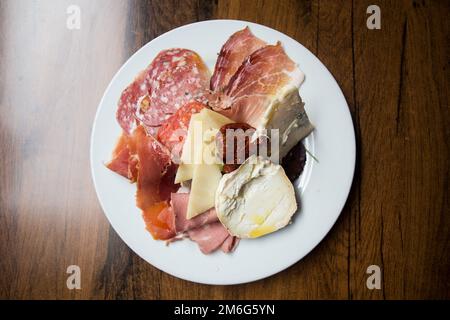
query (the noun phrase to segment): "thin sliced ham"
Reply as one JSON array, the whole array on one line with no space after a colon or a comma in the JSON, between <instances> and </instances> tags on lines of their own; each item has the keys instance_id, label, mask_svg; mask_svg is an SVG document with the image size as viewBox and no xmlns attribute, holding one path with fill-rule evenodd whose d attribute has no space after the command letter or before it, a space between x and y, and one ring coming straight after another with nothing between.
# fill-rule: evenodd
<instances>
[{"instance_id":1,"label":"thin sliced ham","mask_svg":"<svg viewBox=\"0 0 450 320\"><path fill-rule=\"evenodd\" d=\"M107 163L106 162L106 167L120 175L128 179L132 182L136 182L137 176L137 169L138 162L135 145L134 139L124 133L122 133L116 145L112 155L112 159Z\"/></svg>"},{"instance_id":2,"label":"thin sliced ham","mask_svg":"<svg viewBox=\"0 0 450 320\"><path fill-rule=\"evenodd\" d=\"M223 252L228 253L233 251L239 240L235 237L231 236L223 225L219 221L215 209L213 208L191 219L186 219L186 215L189 198L189 193L172 193L171 198L171 204L173 212L174 227L177 234L173 239L178 240L184 236L182 235L187 235L192 241L196 242L203 253L208 254L220 248Z\"/></svg>"},{"instance_id":3,"label":"thin sliced ham","mask_svg":"<svg viewBox=\"0 0 450 320\"><path fill-rule=\"evenodd\" d=\"M205 212L191 219L187 219L186 216L187 209L189 198L189 193L172 193L171 198L171 204L173 209L175 224L175 229L177 233L183 232L200 227L207 224L219 221L214 208L212 208Z\"/></svg>"},{"instance_id":4,"label":"thin sliced ham","mask_svg":"<svg viewBox=\"0 0 450 320\"><path fill-rule=\"evenodd\" d=\"M112 158L106 165L106 167L122 176L126 178L130 178L129 173L129 163L130 153L128 147L128 138L126 135L122 134L119 139L113 152Z\"/></svg>"},{"instance_id":5,"label":"thin sliced ham","mask_svg":"<svg viewBox=\"0 0 450 320\"><path fill-rule=\"evenodd\" d=\"M234 236L230 235L225 239L225 240L221 246L221 250L225 253L229 253L234 251L238 244L240 239Z\"/></svg>"},{"instance_id":6,"label":"thin sliced ham","mask_svg":"<svg viewBox=\"0 0 450 320\"><path fill-rule=\"evenodd\" d=\"M171 239L176 235L172 227L173 225L173 215L171 212L171 208L166 201L160 201L149 206L144 210L142 212L143 218L147 229L150 233L154 239L164 240Z\"/></svg>"},{"instance_id":7,"label":"thin sliced ham","mask_svg":"<svg viewBox=\"0 0 450 320\"><path fill-rule=\"evenodd\" d=\"M106 165L109 169L129 179L133 182L137 182L137 188L136 199L137 205L142 211L143 216L147 229L155 239L170 239L176 235L173 211L169 204L170 196L178 187L174 182L177 166L172 163L168 150L163 146L153 137L148 135L144 127L140 125L135 129L131 135L122 135L113 153L113 159Z\"/></svg>"},{"instance_id":8,"label":"thin sliced ham","mask_svg":"<svg viewBox=\"0 0 450 320\"><path fill-rule=\"evenodd\" d=\"M202 101L209 84L209 71L199 55L191 50L175 48L161 51L148 67L137 76L134 81L123 91L119 102L116 116L119 123L126 134L131 134L133 130L139 123L143 124L149 134L156 134L158 129L167 119L172 114L188 102L198 100Z\"/></svg>"},{"instance_id":9,"label":"thin sliced ham","mask_svg":"<svg viewBox=\"0 0 450 320\"><path fill-rule=\"evenodd\" d=\"M264 116L269 107L279 99L279 95L294 88L298 88L304 79L304 74L300 71L296 65L286 54L280 43L274 45L268 45L252 53L242 64L230 80L222 95L218 97L218 100L210 102L214 109L237 122L246 123L256 128L260 127L261 120Z\"/></svg>"},{"instance_id":10,"label":"thin sliced ham","mask_svg":"<svg viewBox=\"0 0 450 320\"><path fill-rule=\"evenodd\" d=\"M207 254L211 253L221 247L225 240L228 238L229 234L226 228L219 222L209 223L201 227L187 231L189 238L197 243L202 253Z\"/></svg>"},{"instance_id":11,"label":"thin sliced ham","mask_svg":"<svg viewBox=\"0 0 450 320\"><path fill-rule=\"evenodd\" d=\"M147 228L155 239L169 239L175 235L173 217L169 208L169 204L170 194L179 187L173 183L174 179L175 169L170 159L170 154L152 136L148 136L143 126L138 126L130 139L132 140L133 146L130 151L134 151L138 160L137 189L136 198L137 206L141 209Z\"/></svg>"},{"instance_id":12,"label":"thin sliced ham","mask_svg":"<svg viewBox=\"0 0 450 320\"><path fill-rule=\"evenodd\" d=\"M214 72L210 82L210 89L214 91L222 91L227 85L230 79L241 65L245 59L245 58L258 49L266 45L264 41L254 36L248 27L233 34L222 47L216 62Z\"/></svg>"}]
</instances>

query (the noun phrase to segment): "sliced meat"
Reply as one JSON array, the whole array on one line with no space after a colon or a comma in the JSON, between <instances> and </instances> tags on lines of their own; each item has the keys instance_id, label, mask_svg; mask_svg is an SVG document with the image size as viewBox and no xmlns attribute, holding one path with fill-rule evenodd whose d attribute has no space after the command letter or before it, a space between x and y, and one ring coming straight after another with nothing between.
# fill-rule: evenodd
<instances>
[{"instance_id":1,"label":"sliced meat","mask_svg":"<svg viewBox=\"0 0 450 320\"><path fill-rule=\"evenodd\" d=\"M181 157L182 147L187 134L190 120L192 115L199 112L207 106L202 103L194 101L186 104L175 112L168 120L162 124L158 131L157 137L160 142L169 149L172 154L172 157L179 159Z\"/></svg>"},{"instance_id":2,"label":"sliced meat","mask_svg":"<svg viewBox=\"0 0 450 320\"><path fill-rule=\"evenodd\" d=\"M138 161L135 146L134 140L132 137L122 133L113 152L112 159L106 165L106 167L128 179L132 182L136 182L137 176L137 170Z\"/></svg>"},{"instance_id":3,"label":"sliced meat","mask_svg":"<svg viewBox=\"0 0 450 320\"><path fill-rule=\"evenodd\" d=\"M120 99L118 103L118 108L116 113L116 117L118 122L126 134L131 134L137 124L135 113L136 113L138 101L148 93L148 89L146 85L145 80L150 68L150 65L146 70L140 72L133 82L122 92Z\"/></svg>"},{"instance_id":4,"label":"sliced meat","mask_svg":"<svg viewBox=\"0 0 450 320\"><path fill-rule=\"evenodd\" d=\"M166 148L159 143L154 137L148 135L144 127L140 125L130 135L122 134L114 151L112 160L107 165L108 168L129 179L133 182L137 182L137 188L136 199L137 205L142 211L143 216L147 229L155 239L169 239L175 236L175 230L174 217L172 209L169 205L170 195L179 187L172 182L174 182L177 166L171 162L170 155Z\"/></svg>"},{"instance_id":5,"label":"sliced meat","mask_svg":"<svg viewBox=\"0 0 450 320\"><path fill-rule=\"evenodd\" d=\"M126 178L130 178L129 175L129 161L130 153L128 147L128 139L126 135L122 134L119 139L115 148L113 152L112 159L106 165L106 167L122 176Z\"/></svg>"},{"instance_id":6,"label":"sliced meat","mask_svg":"<svg viewBox=\"0 0 450 320\"><path fill-rule=\"evenodd\" d=\"M266 44L266 43L252 34L248 27L233 34L222 47L216 62L214 72L210 82L210 89L214 91L222 91L227 85L230 79L234 74L246 58L252 53Z\"/></svg>"},{"instance_id":7,"label":"sliced meat","mask_svg":"<svg viewBox=\"0 0 450 320\"><path fill-rule=\"evenodd\" d=\"M139 160L137 152L137 147L136 142L138 141L136 137L137 137L137 134L134 134L129 136L124 133L122 133L122 137L124 138L127 143L127 148L129 153L128 164L128 177L132 183L137 181L138 174ZM145 133L144 129L139 129L140 131L141 130ZM138 128L137 130L136 128L136 132L138 131Z\"/></svg>"},{"instance_id":8,"label":"sliced meat","mask_svg":"<svg viewBox=\"0 0 450 320\"><path fill-rule=\"evenodd\" d=\"M221 250L225 253L229 253L234 251L238 244L240 239L234 236L230 235L225 239L225 240L221 246Z\"/></svg>"},{"instance_id":9,"label":"sliced meat","mask_svg":"<svg viewBox=\"0 0 450 320\"><path fill-rule=\"evenodd\" d=\"M197 243L202 253L207 254L211 253L216 250L222 245L229 235L229 234L225 227L219 222L215 222L203 226L198 228L187 231L189 238Z\"/></svg>"},{"instance_id":10,"label":"sliced meat","mask_svg":"<svg viewBox=\"0 0 450 320\"><path fill-rule=\"evenodd\" d=\"M173 226L173 214L171 208L166 201L161 201L147 207L142 213L146 228L150 233L154 239L162 239L160 240L172 239L176 235Z\"/></svg>"},{"instance_id":11,"label":"sliced meat","mask_svg":"<svg viewBox=\"0 0 450 320\"><path fill-rule=\"evenodd\" d=\"M213 223L218 221L218 218L214 208L213 208L191 219L187 219L186 216L187 209L189 198L189 193L172 193L171 198L171 204L173 209L175 224L175 229L177 233L183 232L200 227L207 224Z\"/></svg>"},{"instance_id":12,"label":"sliced meat","mask_svg":"<svg viewBox=\"0 0 450 320\"><path fill-rule=\"evenodd\" d=\"M280 43L274 45L268 45L252 53L239 68L233 76L220 99L212 104L213 108L236 122L246 123L258 129L262 118L267 110L277 99L279 94L284 92L292 88L298 88L304 79L304 74L298 69L296 65L286 54Z\"/></svg>"},{"instance_id":13,"label":"sliced meat","mask_svg":"<svg viewBox=\"0 0 450 320\"><path fill-rule=\"evenodd\" d=\"M149 134L156 134L158 127L172 114L188 102L197 100L204 101L204 95L208 87L209 77L209 71L199 55L191 50L175 48L161 51L148 67L138 75L134 81L123 91L118 104L118 108L116 118L126 134L131 134L134 128L140 123L145 126Z\"/></svg>"},{"instance_id":14,"label":"sliced meat","mask_svg":"<svg viewBox=\"0 0 450 320\"><path fill-rule=\"evenodd\" d=\"M171 204L173 212L175 230L177 234L171 242L181 239L186 234L191 240L196 242L203 253L208 254L220 248L225 253L231 252L237 244L237 238L231 236L223 225L219 221L215 209L213 208L191 219L186 219L186 215L189 198L189 193L172 193L171 198Z\"/></svg>"},{"instance_id":15,"label":"sliced meat","mask_svg":"<svg viewBox=\"0 0 450 320\"><path fill-rule=\"evenodd\" d=\"M143 211L143 215L147 228L155 239L169 239L175 235L174 224L169 211L161 213L170 206L168 202L171 192L175 191L178 186L173 183L173 177L169 178L175 171L171 162L169 153L152 136L148 136L145 130L142 126L138 126L131 137L138 161L137 189L136 198L137 206Z\"/></svg>"}]
</instances>

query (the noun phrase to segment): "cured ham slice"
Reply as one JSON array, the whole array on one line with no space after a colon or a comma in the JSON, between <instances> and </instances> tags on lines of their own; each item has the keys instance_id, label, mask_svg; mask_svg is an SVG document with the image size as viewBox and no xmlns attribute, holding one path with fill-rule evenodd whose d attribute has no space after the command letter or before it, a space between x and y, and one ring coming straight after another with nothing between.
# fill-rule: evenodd
<instances>
[{"instance_id":1,"label":"cured ham slice","mask_svg":"<svg viewBox=\"0 0 450 320\"><path fill-rule=\"evenodd\" d=\"M141 122L146 128L148 133L152 134L156 134L158 128L168 117L185 104L191 101L204 99L205 90L208 88L209 76L209 71L199 55L191 50L174 48L162 51L158 55L147 68L138 75L134 81L123 91L118 104L118 108L116 116L118 121L125 133L131 134L134 128Z\"/></svg>"},{"instance_id":2,"label":"cured ham slice","mask_svg":"<svg viewBox=\"0 0 450 320\"><path fill-rule=\"evenodd\" d=\"M142 211L147 228L155 239L169 239L175 235L173 219L173 215L170 212L168 201L170 194L176 190L177 186L173 184L175 171L171 162L169 153L152 136L148 136L145 130L142 126L138 126L134 132L132 138L138 162L137 188L136 199L137 205Z\"/></svg>"},{"instance_id":3,"label":"cured ham slice","mask_svg":"<svg viewBox=\"0 0 450 320\"><path fill-rule=\"evenodd\" d=\"M170 158L170 154L165 147L160 144L154 137L148 135L144 127L139 125L130 136L122 134L114 151L112 160L106 166L113 171L129 179L133 182L137 182L137 190L136 197L137 205L142 211L143 216L147 229L155 239L171 239L175 234L175 230L174 217L172 209L169 205L170 194L178 188L174 183L177 166L172 163Z\"/></svg>"},{"instance_id":4,"label":"cured ham slice","mask_svg":"<svg viewBox=\"0 0 450 320\"><path fill-rule=\"evenodd\" d=\"M180 158L184 141L187 135L190 120L192 115L199 112L206 107L203 103L197 102L194 101L186 104L179 109L166 121L161 126L158 131L157 137L160 142L169 149L173 157Z\"/></svg>"},{"instance_id":5,"label":"cured ham slice","mask_svg":"<svg viewBox=\"0 0 450 320\"><path fill-rule=\"evenodd\" d=\"M252 53L244 62L230 80L228 85L220 102L215 108L219 110L223 114L238 122L246 123L256 128L260 127L260 121L271 104L278 98L279 94L299 87L303 81L304 77L303 73L299 70L295 64L285 53L280 43L274 45L268 45Z\"/></svg>"},{"instance_id":6,"label":"cured ham slice","mask_svg":"<svg viewBox=\"0 0 450 320\"><path fill-rule=\"evenodd\" d=\"M113 152L112 159L105 165L111 170L126 178L130 178L129 173L129 161L130 153L128 147L128 137L125 135L121 135Z\"/></svg>"},{"instance_id":7,"label":"cured ham slice","mask_svg":"<svg viewBox=\"0 0 450 320\"><path fill-rule=\"evenodd\" d=\"M300 98L298 89L304 79L304 75L293 61L286 54L280 43L274 45L268 45L252 53L242 64L230 80L223 93L217 95L215 100L210 101L210 105L217 111L237 122L246 123L259 130L275 128L279 130L280 148L280 156L282 157L300 140L310 133L313 129L304 109L304 105Z\"/></svg>"},{"instance_id":8,"label":"cured ham slice","mask_svg":"<svg viewBox=\"0 0 450 320\"><path fill-rule=\"evenodd\" d=\"M200 249L202 253L207 254L211 253L219 248L224 242L228 238L229 234L225 227L219 222L214 222L195 229L190 230L187 232L190 239L194 241L198 244Z\"/></svg>"},{"instance_id":9,"label":"cured ham slice","mask_svg":"<svg viewBox=\"0 0 450 320\"><path fill-rule=\"evenodd\" d=\"M189 198L189 193L172 193L171 198L171 204L173 209L175 224L175 229L177 233L186 231L197 228L210 223L217 222L218 218L214 208L211 209L191 219L187 219L186 216Z\"/></svg>"},{"instance_id":10,"label":"cured ham slice","mask_svg":"<svg viewBox=\"0 0 450 320\"><path fill-rule=\"evenodd\" d=\"M171 213L171 209L165 201L161 201L151 205L143 211L143 218L147 229L150 233L154 239L164 240L173 238L176 234L172 227L173 220L173 214Z\"/></svg>"},{"instance_id":11,"label":"cured ham slice","mask_svg":"<svg viewBox=\"0 0 450 320\"><path fill-rule=\"evenodd\" d=\"M248 56L258 49L266 45L266 43L252 34L248 27L233 34L222 47L216 62L214 72L210 82L210 89L214 91L222 91L227 85L230 79Z\"/></svg>"},{"instance_id":12,"label":"cured ham slice","mask_svg":"<svg viewBox=\"0 0 450 320\"><path fill-rule=\"evenodd\" d=\"M135 182L137 178L137 167L138 161L134 145L134 138L123 133L122 134L119 139L113 152L112 159L107 164L106 162L106 167L120 175L128 179L132 182Z\"/></svg>"}]
</instances>

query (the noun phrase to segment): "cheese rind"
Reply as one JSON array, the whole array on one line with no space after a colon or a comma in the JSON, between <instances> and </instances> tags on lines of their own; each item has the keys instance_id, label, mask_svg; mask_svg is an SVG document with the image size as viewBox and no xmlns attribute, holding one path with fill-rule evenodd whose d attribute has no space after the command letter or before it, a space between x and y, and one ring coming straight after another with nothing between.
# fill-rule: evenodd
<instances>
[{"instance_id":1,"label":"cheese rind","mask_svg":"<svg viewBox=\"0 0 450 320\"><path fill-rule=\"evenodd\" d=\"M260 156L252 155L235 171L222 177L216 190L215 207L219 219L232 235L242 238L256 238L278 230L286 226L297 209L297 205L294 188L284 172L283 168Z\"/></svg>"}]
</instances>

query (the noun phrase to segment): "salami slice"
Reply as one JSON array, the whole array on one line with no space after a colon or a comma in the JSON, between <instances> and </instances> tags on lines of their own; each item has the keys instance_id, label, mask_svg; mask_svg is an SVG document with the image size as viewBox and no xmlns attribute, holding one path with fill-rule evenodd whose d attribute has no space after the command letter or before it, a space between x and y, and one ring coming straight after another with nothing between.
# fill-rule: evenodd
<instances>
[{"instance_id":1,"label":"salami slice","mask_svg":"<svg viewBox=\"0 0 450 320\"><path fill-rule=\"evenodd\" d=\"M143 124L149 134L156 134L159 126L181 107L187 103L193 101L205 101L205 94L209 84L209 71L199 55L191 50L175 48L161 51L158 55L146 69L140 73L136 79L123 91L118 104L117 119L126 134L130 134L139 123Z\"/></svg>"},{"instance_id":2,"label":"salami slice","mask_svg":"<svg viewBox=\"0 0 450 320\"><path fill-rule=\"evenodd\" d=\"M161 126L158 132L157 137L160 142L169 149L174 157L180 157L184 140L187 135L190 120L192 115L199 112L206 107L204 104L197 102L190 102L179 109L166 121Z\"/></svg>"}]
</instances>

